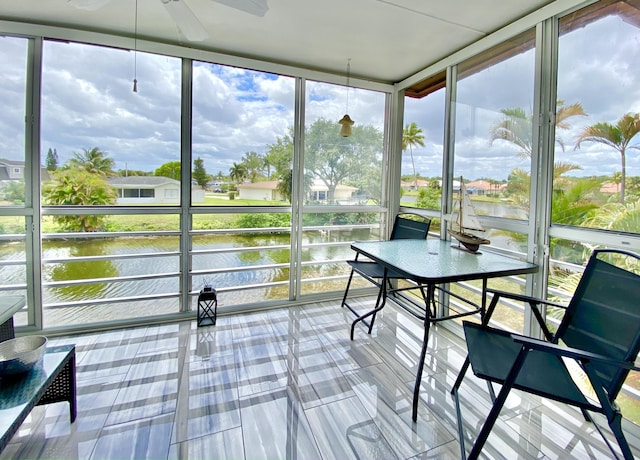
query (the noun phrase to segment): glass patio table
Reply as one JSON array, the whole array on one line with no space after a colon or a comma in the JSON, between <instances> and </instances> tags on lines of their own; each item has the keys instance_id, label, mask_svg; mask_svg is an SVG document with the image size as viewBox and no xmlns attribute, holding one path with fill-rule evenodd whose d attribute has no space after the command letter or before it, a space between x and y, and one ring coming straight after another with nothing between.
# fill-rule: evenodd
<instances>
[{"instance_id":1,"label":"glass patio table","mask_svg":"<svg viewBox=\"0 0 640 460\"><path fill-rule=\"evenodd\" d=\"M417 409L421 379L427 347L430 324L479 313L484 319L486 311L486 291L488 279L507 276L534 273L539 269L535 264L489 251L474 253L459 248L448 241L438 239L424 240L406 240L400 240L355 242L350 246L353 250L384 267L384 277L378 285L380 289L375 308L357 317L353 322L351 328L352 337L356 324L370 318L368 333L371 333L376 313L382 310L388 298L397 298L401 291L418 289L422 297L422 305L417 305L413 302L395 302L423 322L424 328L423 342L414 389L412 420L417 421ZM482 293L480 306L444 288L447 283L466 281L482 280ZM458 311L445 310L442 301L436 306L435 297L436 288L445 295L455 297L470 306L470 310ZM390 288L387 277L392 273L394 278L403 278L414 283L410 287Z\"/></svg>"}]
</instances>

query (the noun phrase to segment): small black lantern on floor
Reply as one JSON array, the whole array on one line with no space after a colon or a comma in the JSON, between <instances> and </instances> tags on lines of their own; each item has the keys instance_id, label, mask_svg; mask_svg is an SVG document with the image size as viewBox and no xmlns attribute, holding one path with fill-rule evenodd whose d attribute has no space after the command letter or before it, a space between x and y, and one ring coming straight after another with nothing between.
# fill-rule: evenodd
<instances>
[{"instance_id":1,"label":"small black lantern on floor","mask_svg":"<svg viewBox=\"0 0 640 460\"><path fill-rule=\"evenodd\" d=\"M216 324L217 308L217 293L215 289L210 286L205 285L198 295L197 308L197 327L203 326L214 325Z\"/></svg>"}]
</instances>

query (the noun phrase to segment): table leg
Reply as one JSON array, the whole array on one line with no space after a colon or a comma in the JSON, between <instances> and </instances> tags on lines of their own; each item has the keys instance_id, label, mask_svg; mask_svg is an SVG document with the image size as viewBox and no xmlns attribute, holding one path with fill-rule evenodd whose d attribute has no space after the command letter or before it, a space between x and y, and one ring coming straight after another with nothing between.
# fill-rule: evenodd
<instances>
[{"instance_id":1,"label":"table leg","mask_svg":"<svg viewBox=\"0 0 640 460\"><path fill-rule=\"evenodd\" d=\"M72 424L75 420L77 415L77 408L76 375L76 359L75 350L74 350L71 357L69 364L69 379L70 385L69 394L70 414L70 418Z\"/></svg>"},{"instance_id":2,"label":"table leg","mask_svg":"<svg viewBox=\"0 0 640 460\"><path fill-rule=\"evenodd\" d=\"M425 310L424 328L423 343L419 360L417 373L414 388L413 401L412 418L413 422L417 422L417 415L420 389L421 383L421 379L428 346L429 331L431 322L430 305L434 295L435 286L430 284L427 288L427 294L425 299L424 296L424 292L422 289L426 312Z\"/></svg>"},{"instance_id":3,"label":"table leg","mask_svg":"<svg viewBox=\"0 0 640 460\"><path fill-rule=\"evenodd\" d=\"M66 401L70 406L70 419L72 424L75 421L77 414L76 379L76 357L74 348L68 360L63 366L58 374L47 388L44 394L36 404L40 405Z\"/></svg>"}]
</instances>

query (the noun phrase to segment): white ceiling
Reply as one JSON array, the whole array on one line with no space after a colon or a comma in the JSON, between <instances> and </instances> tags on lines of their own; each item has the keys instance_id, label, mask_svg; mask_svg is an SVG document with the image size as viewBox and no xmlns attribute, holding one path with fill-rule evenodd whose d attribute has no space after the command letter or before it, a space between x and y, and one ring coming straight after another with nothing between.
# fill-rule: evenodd
<instances>
[{"instance_id":1,"label":"white ceiling","mask_svg":"<svg viewBox=\"0 0 640 460\"><path fill-rule=\"evenodd\" d=\"M344 74L350 57L352 76L388 83L400 81L433 63L541 7L554 0L271 0L266 0L269 10L261 17L212 0L163 0L185 2L207 32L209 38L196 42L188 41L177 27L162 0L138 0L138 37L150 39L306 68ZM0 19L24 22L30 22L131 36L135 27L135 0L101 0L107 4L93 11L74 8L73 2L90 2L99 0L1 0ZM219 0L230 3L242 0Z\"/></svg>"}]
</instances>

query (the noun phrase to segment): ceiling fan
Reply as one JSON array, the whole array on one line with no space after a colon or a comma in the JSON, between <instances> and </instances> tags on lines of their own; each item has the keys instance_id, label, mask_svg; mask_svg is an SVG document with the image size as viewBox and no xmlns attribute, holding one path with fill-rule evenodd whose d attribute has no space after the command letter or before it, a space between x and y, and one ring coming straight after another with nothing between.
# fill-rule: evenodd
<instances>
[{"instance_id":1,"label":"ceiling fan","mask_svg":"<svg viewBox=\"0 0 640 460\"><path fill-rule=\"evenodd\" d=\"M185 38L190 41L201 41L208 38L208 33L187 4L185 0L159 0L163 5ZM212 0L218 3L243 11L256 16L263 17L268 10L267 0ZM97 10L101 8L112 0L66 0L70 5L76 8L86 10Z\"/></svg>"}]
</instances>

